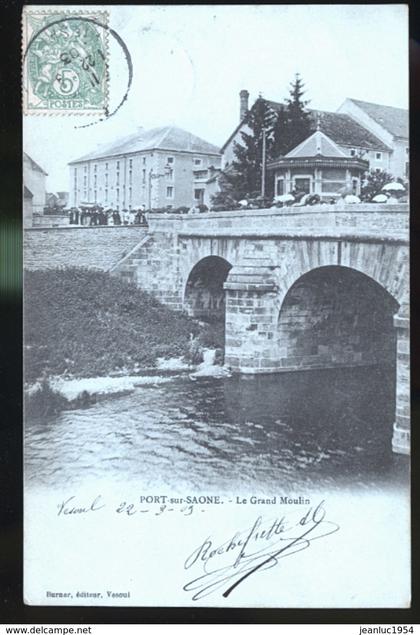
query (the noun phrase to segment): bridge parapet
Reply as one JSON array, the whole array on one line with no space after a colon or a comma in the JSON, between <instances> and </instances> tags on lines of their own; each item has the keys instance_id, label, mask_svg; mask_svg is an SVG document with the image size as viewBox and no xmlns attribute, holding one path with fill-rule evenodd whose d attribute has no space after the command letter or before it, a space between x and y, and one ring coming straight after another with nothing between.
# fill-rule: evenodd
<instances>
[{"instance_id":1,"label":"bridge parapet","mask_svg":"<svg viewBox=\"0 0 420 635\"><path fill-rule=\"evenodd\" d=\"M337 236L380 236L384 238L404 240L408 235L409 209L407 204L382 204L360 203L362 204L324 205L265 209L261 210L240 210L221 212L211 212L203 214L148 214L149 232L172 233L183 236L215 237L219 236L256 237L271 237L287 235L306 236L312 235Z\"/></svg>"}]
</instances>

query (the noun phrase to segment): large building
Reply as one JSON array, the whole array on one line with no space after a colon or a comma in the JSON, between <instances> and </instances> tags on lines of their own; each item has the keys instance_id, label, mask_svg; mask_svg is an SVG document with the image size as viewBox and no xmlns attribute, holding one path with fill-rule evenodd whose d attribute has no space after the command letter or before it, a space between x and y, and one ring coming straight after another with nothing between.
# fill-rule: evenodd
<instances>
[{"instance_id":1,"label":"large building","mask_svg":"<svg viewBox=\"0 0 420 635\"><path fill-rule=\"evenodd\" d=\"M144 205L146 209L187 206L203 202L206 182L210 175L212 168L219 168L221 161L220 151L217 147L190 133L177 127L168 126L145 130L140 129L137 133L70 162L70 206L78 207L84 204L95 204L119 210L134 209Z\"/></svg>"},{"instance_id":2,"label":"large building","mask_svg":"<svg viewBox=\"0 0 420 635\"><path fill-rule=\"evenodd\" d=\"M383 155L382 166L378 160L376 166L384 169L397 177L409 178L409 124L408 111L404 109L393 107L347 98L337 111L348 115L383 141L383 142L391 151Z\"/></svg>"},{"instance_id":3,"label":"large building","mask_svg":"<svg viewBox=\"0 0 420 635\"><path fill-rule=\"evenodd\" d=\"M43 214L45 203L46 205L46 178L47 174L40 165L33 160L29 155L24 152L23 155L23 222L25 227L30 227L33 223L33 214Z\"/></svg>"},{"instance_id":4,"label":"large building","mask_svg":"<svg viewBox=\"0 0 420 635\"><path fill-rule=\"evenodd\" d=\"M369 162L369 169L383 170L389 172L396 177L403 177L408 175L408 114L407 110L363 102L347 98L337 112L310 110L313 132L319 127L347 156L363 158ZM223 156L223 168L227 167L235 158L234 150L235 142L241 143L242 137L241 132L251 133L250 129L247 124L249 92L243 89L240 93L240 111L239 122L221 149ZM274 112L285 106L279 102L264 100Z\"/></svg>"}]
</instances>

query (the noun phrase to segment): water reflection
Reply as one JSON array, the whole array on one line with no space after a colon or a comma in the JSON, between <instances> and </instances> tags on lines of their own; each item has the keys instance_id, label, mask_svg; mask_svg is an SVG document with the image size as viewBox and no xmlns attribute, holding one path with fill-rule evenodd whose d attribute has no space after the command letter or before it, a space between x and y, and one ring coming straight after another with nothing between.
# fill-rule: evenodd
<instances>
[{"instance_id":1,"label":"water reflection","mask_svg":"<svg viewBox=\"0 0 420 635\"><path fill-rule=\"evenodd\" d=\"M228 379L191 382L188 377L179 377L168 383L137 388L132 394L98 403L88 409L64 412L54 418L28 421L26 427L26 477L29 483L65 485L80 483L90 479L140 483L143 488L175 487L180 490L215 492L270 492L300 487L340 487L347 485L365 488L404 481L407 477L407 459L390 452L395 399L394 391L395 377L393 367L327 371L294 373L255 377L236 376Z\"/></svg>"}]
</instances>

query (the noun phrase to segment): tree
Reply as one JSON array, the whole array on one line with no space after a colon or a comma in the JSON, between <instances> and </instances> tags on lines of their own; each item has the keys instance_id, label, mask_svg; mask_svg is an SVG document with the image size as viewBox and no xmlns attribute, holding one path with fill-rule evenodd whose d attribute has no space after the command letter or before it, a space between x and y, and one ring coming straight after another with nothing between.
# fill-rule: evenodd
<instances>
[{"instance_id":1,"label":"tree","mask_svg":"<svg viewBox=\"0 0 420 635\"><path fill-rule=\"evenodd\" d=\"M294 148L311 134L312 130L312 126L310 114L306 108L310 100L303 100L304 90L304 84L297 72L294 82L290 83L289 96L286 100L286 106L284 112L280 112L278 121L275 132L275 145L278 154L285 154Z\"/></svg>"},{"instance_id":2,"label":"tree","mask_svg":"<svg viewBox=\"0 0 420 635\"><path fill-rule=\"evenodd\" d=\"M311 131L311 122L310 115L306 108L308 101L302 99L304 92L304 84L297 73L294 82L290 83L289 96L284 103L274 110L270 103L260 96L250 110L246 119L247 131L241 131L241 143L234 143L234 153L235 157L231 165L231 170L226 173L226 180L220 182L221 191L212 202L216 205L225 205L226 201L259 196L261 192L263 152L263 133L264 129L266 142L265 157L266 163L286 153L310 135ZM270 196L274 194L274 180L267 175L265 191L265 195Z\"/></svg>"},{"instance_id":3,"label":"tree","mask_svg":"<svg viewBox=\"0 0 420 635\"><path fill-rule=\"evenodd\" d=\"M274 138L274 128L276 121L276 113L269 105L267 101L260 96L249 112L246 124L250 130L249 132L241 131L242 143L235 143L234 148L235 158L231 165L233 169L229 178L235 193L236 201L249 195L254 196L261 194L263 143L263 136L265 131L266 152L265 150L266 162L272 158L272 154Z\"/></svg>"},{"instance_id":4,"label":"tree","mask_svg":"<svg viewBox=\"0 0 420 635\"><path fill-rule=\"evenodd\" d=\"M361 198L368 201L378 194L384 193L382 191L383 186L386 184L396 180L391 174L384 171L380 171L372 170L366 174L365 178L362 184L361 193Z\"/></svg>"},{"instance_id":5,"label":"tree","mask_svg":"<svg viewBox=\"0 0 420 635\"><path fill-rule=\"evenodd\" d=\"M288 129L288 114L286 105L281 104L277 114L276 120L273 131L273 139L272 154L274 159L284 155L288 152L290 143L288 139L289 134Z\"/></svg>"},{"instance_id":6,"label":"tree","mask_svg":"<svg viewBox=\"0 0 420 635\"><path fill-rule=\"evenodd\" d=\"M236 208L238 199L234 181L235 181L235 177L231 174L232 170L228 168L225 172L221 173L218 179L218 184L220 188L220 191L213 195L211 199L211 205L213 210L216 211L227 210Z\"/></svg>"}]
</instances>

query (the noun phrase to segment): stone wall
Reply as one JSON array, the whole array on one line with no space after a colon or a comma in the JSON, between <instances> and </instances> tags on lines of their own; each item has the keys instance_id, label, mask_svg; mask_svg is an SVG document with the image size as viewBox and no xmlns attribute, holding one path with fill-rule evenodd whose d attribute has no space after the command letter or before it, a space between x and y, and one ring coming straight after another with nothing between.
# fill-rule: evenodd
<instances>
[{"instance_id":1,"label":"stone wall","mask_svg":"<svg viewBox=\"0 0 420 635\"><path fill-rule=\"evenodd\" d=\"M69 217L68 213L64 214L59 214L49 215L45 214L35 213L33 216L33 221L31 226L39 228L40 227L44 228L63 227L69 227Z\"/></svg>"},{"instance_id":2,"label":"stone wall","mask_svg":"<svg viewBox=\"0 0 420 635\"><path fill-rule=\"evenodd\" d=\"M146 232L145 228L133 226L104 226L102 227L71 227L49 228L29 228L24 231L24 266L28 269L39 269L75 266L108 270L133 249L143 238Z\"/></svg>"},{"instance_id":3,"label":"stone wall","mask_svg":"<svg viewBox=\"0 0 420 635\"><path fill-rule=\"evenodd\" d=\"M297 207L272 208L261 210L241 210L221 212L211 212L204 214L148 214L148 221L151 232L177 233L180 237L201 236L212 236L216 238L221 236L254 237L291 235L310 236L328 235L371 236L391 239L408 236L408 204L378 204L366 203L354 205L338 204L332 205L320 205Z\"/></svg>"}]
</instances>

